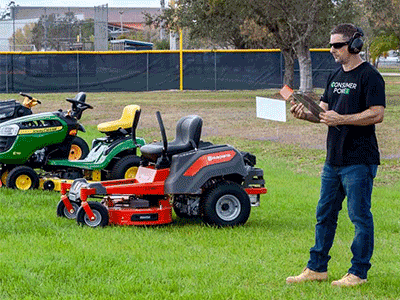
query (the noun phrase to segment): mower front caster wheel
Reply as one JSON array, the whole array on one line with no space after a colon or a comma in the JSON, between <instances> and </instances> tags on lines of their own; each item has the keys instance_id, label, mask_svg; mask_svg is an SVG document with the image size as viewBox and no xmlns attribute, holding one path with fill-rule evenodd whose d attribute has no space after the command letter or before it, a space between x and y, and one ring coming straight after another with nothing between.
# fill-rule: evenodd
<instances>
[{"instance_id":1,"label":"mower front caster wheel","mask_svg":"<svg viewBox=\"0 0 400 300\"><path fill-rule=\"evenodd\" d=\"M210 225L219 226L235 226L245 224L250 214L251 206L250 200L248 195L245 191L239 184L232 182L223 182L208 191L202 201L201 208L203 219L204 222Z\"/></svg>"},{"instance_id":2,"label":"mower front caster wheel","mask_svg":"<svg viewBox=\"0 0 400 300\"><path fill-rule=\"evenodd\" d=\"M38 188L39 184L39 177L37 173L30 167L26 166L18 166L11 170L8 175L6 181L6 186L9 188L17 189L22 190L34 189Z\"/></svg>"},{"instance_id":3,"label":"mower front caster wheel","mask_svg":"<svg viewBox=\"0 0 400 300\"><path fill-rule=\"evenodd\" d=\"M109 222L109 218L108 211L106 207L100 203L92 201L88 201L87 203L92 211L96 219L92 220L91 220L86 213L82 205L79 209L78 208L76 220L79 225L86 225L90 227L99 227L97 226L103 227L107 226Z\"/></svg>"},{"instance_id":4,"label":"mower front caster wheel","mask_svg":"<svg viewBox=\"0 0 400 300\"><path fill-rule=\"evenodd\" d=\"M70 202L72 206L74 211L73 212L69 211L68 210L65 206L64 202L61 200L60 200L57 206L57 216L62 217L64 217L68 219L76 219L77 215L77 212L80 207L80 203L79 202L71 201Z\"/></svg>"}]
</instances>

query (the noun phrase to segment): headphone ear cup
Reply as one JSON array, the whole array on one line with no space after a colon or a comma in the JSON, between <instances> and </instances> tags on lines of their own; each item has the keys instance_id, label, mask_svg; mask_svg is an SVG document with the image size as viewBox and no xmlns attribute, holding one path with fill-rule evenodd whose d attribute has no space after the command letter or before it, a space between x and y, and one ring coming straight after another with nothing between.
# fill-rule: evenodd
<instances>
[{"instance_id":1,"label":"headphone ear cup","mask_svg":"<svg viewBox=\"0 0 400 300\"><path fill-rule=\"evenodd\" d=\"M354 34L352 38L350 39L348 47L348 51L353 54L358 54L361 50L363 46L363 42L361 38L359 38L363 36L363 32L358 28L357 29L358 31Z\"/></svg>"},{"instance_id":2,"label":"headphone ear cup","mask_svg":"<svg viewBox=\"0 0 400 300\"><path fill-rule=\"evenodd\" d=\"M348 46L348 51L353 54L358 54L361 50L363 46L363 41L358 37L351 40Z\"/></svg>"}]
</instances>

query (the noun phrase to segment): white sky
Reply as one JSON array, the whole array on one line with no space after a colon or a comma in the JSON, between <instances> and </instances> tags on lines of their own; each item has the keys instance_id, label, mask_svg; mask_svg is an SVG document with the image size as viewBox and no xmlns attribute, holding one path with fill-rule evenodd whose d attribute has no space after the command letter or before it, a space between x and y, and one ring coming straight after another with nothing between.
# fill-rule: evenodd
<instances>
[{"instance_id":1,"label":"white sky","mask_svg":"<svg viewBox=\"0 0 400 300\"><path fill-rule=\"evenodd\" d=\"M160 0L66 0L62 1L46 0L14 0L16 5L25 6L71 6L88 7L92 7L101 5L108 4L108 7L160 7ZM0 8L3 9L10 3L10 0L0 0ZM166 0L166 6L169 0Z\"/></svg>"}]
</instances>

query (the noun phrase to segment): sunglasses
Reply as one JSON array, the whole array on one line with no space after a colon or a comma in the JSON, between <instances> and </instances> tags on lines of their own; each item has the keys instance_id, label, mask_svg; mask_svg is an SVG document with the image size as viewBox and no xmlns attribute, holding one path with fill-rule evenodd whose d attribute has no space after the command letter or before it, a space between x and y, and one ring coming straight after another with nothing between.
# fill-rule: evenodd
<instances>
[{"instance_id":1,"label":"sunglasses","mask_svg":"<svg viewBox=\"0 0 400 300\"><path fill-rule=\"evenodd\" d=\"M332 48L338 49L342 48L344 46L349 44L349 42L340 42L336 43L329 43L329 47L334 47Z\"/></svg>"}]
</instances>

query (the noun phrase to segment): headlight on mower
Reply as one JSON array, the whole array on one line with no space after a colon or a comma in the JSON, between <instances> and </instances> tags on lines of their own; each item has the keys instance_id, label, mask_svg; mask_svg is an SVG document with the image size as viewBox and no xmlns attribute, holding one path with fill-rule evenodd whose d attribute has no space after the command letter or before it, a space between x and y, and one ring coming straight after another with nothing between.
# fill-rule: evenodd
<instances>
[{"instance_id":1,"label":"headlight on mower","mask_svg":"<svg viewBox=\"0 0 400 300\"><path fill-rule=\"evenodd\" d=\"M15 124L11 124L13 125L8 125L0 127L0 136L9 136L7 137L15 136L17 135L19 130L19 126Z\"/></svg>"}]
</instances>

